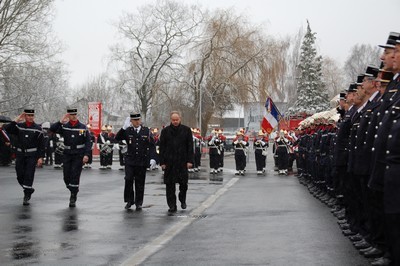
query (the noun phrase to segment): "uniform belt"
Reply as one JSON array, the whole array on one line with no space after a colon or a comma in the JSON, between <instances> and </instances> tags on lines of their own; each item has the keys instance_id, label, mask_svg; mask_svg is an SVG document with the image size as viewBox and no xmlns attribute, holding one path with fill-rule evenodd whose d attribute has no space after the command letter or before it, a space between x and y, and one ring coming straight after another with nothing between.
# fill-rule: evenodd
<instances>
[{"instance_id":1,"label":"uniform belt","mask_svg":"<svg viewBox=\"0 0 400 266\"><path fill-rule=\"evenodd\" d=\"M255 149L263 150L263 148L257 148Z\"/></svg>"},{"instance_id":2,"label":"uniform belt","mask_svg":"<svg viewBox=\"0 0 400 266\"><path fill-rule=\"evenodd\" d=\"M25 149L17 148L17 151L22 152L36 152L37 150L37 148L33 148Z\"/></svg>"},{"instance_id":3,"label":"uniform belt","mask_svg":"<svg viewBox=\"0 0 400 266\"><path fill-rule=\"evenodd\" d=\"M285 145L278 145L278 147L288 147Z\"/></svg>"},{"instance_id":4,"label":"uniform belt","mask_svg":"<svg viewBox=\"0 0 400 266\"><path fill-rule=\"evenodd\" d=\"M209 146L209 148L219 148L216 146Z\"/></svg>"},{"instance_id":5,"label":"uniform belt","mask_svg":"<svg viewBox=\"0 0 400 266\"><path fill-rule=\"evenodd\" d=\"M79 144L81 145L76 145L76 149L80 149L85 147L85 144ZM75 146L69 146L65 145L65 149L70 150Z\"/></svg>"},{"instance_id":6,"label":"uniform belt","mask_svg":"<svg viewBox=\"0 0 400 266\"><path fill-rule=\"evenodd\" d=\"M237 150L243 150L243 148L234 148Z\"/></svg>"}]
</instances>

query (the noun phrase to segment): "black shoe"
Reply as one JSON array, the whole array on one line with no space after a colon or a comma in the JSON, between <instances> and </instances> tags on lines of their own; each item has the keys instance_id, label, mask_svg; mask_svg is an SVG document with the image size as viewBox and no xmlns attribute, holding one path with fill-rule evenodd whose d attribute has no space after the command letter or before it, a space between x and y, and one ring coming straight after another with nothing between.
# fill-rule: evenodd
<instances>
[{"instance_id":1,"label":"black shoe","mask_svg":"<svg viewBox=\"0 0 400 266\"><path fill-rule=\"evenodd\" d=\"M26 206L30 205L29 200L31 199L31 195L33 194L35 190L32 188L30 189L24 189L24 192L23 205Z\"/></svg>"},{"instance_id":2,"label":"black shoe","mask_svg":"<svg viewBox=\"0 0 400 266\"><path fill-rule=\"evenodd\" d=\"M76 207L76 204L77 196L78 195L74 194L71 193L69 205L69 207Z\"/></svg>"},{"instance_id":3,"label":"black shoe","mask_svg":"<svg viewBox=\"0 0 400 266\"><path fill-rule=\"evenodd\" d=\"M380 250L376 248L373 248L373 249L364 253L364 257L369 258L377 258L382 256L383 254L384 253Z\"/></svg>"},{"instance_id":4,"label":"black shoe","mask_svg":"<svg viewBox=\"0 0 400 266\"><path fill-rule=\"evenodd\" d=\"M141 205L137 205L136 207L136 211L142 211L142 206Z\"/></svg>"},{"instance_id":5,"label":"black shoe","mask_svg":"<svg viewBox=\"0 0 400 266\"><path fill-rule=\"evenodd\" d=\"M168 212L171 213L177 212L177 207L175 206L176 207L172 207L168 209Z\"/></svg>"},{"instance_id":6,"label":"black shoe","mask_svg":"<svg viewBox=\"0 0 400 266\"><path fill-rule=\"evenodd\" d=\"M364 242L356 244L354 244L355 248L359 250L361 249L365 249L370 247L371 246L368 242L364 241Z\"/></svg>"},{"instance_id":7,"label":"black shoe","mask_svg":"<svg viewBox=\"0 0 400 266\"><path fill-rule=\"evenodd\" d=\"M343 235L348 236L356 235L357 234L349 229L346 230L344 230L342 231Z\"/></svg>"},{"instance_id":8,"label":"black shoe","mask_svg":"<svg viewBox=\"0 0 400 266\"><path fill-rule=\"evenodd\" d=\"M132 204L133 203L128 201L125 206L124 208L126 209L130 209L132 205Z\"/></svg>"},{"instance_id":9,"label":"black shoe","mask_svg":"<svg viewBox=\"0 0 400 266\"><path fill-rule=\"evenodd\" d=\"M391 261L389 258L381 257L378 258L371 262L371 265L379 266L383 266L390 265Z\"/></svg>"},{"instance_id":10,"label":"black shoe","mask_svg":"<svg viewBox=\"0 0 400 266\"><path fill-rule=\"evenodd\" d=\"M359 253L362 255L367 252L373 250L374 249L371 245L371 247L364 249L359 250Z\"/></svg>"},{"instance_id":11,"label":"black shoe","mask_svg":"<svg viewBox=\"0 0 400 266\"><path fill-rule=\"evenodd\" d=\"M29 201L30 199L30 195L25 195L23 199L23 205L26 206L30 205Z\"/></svg>"},{"instance_id":12,"label":"black shoe","mask_svg":"<svg viewBox=\"0 0 400 266\"><path fill-rule=\"evenodd\" d=\"M187 207L186 203L182 202L184 203L181 203L181 207L182 209L186 209Z\"/></svg>"},{"instance_id":13,"label":"black shoe","mask_svg":"<svg viewBox=\"0 0 400 266\"><path fill-rule=\"evenodd\" d=\"M355 234L357 235L351 236L349 238L352 242L356 242L359 241L364 240L363 236L359 234Z\"/></svg>"}]
</instances>

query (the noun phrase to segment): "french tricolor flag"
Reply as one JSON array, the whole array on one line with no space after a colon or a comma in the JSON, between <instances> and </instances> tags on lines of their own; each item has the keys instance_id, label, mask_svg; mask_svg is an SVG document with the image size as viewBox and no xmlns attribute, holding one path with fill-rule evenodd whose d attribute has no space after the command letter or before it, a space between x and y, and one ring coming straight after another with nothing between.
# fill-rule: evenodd
<instances>
[{"instance_id":1,"label":"french tricolor flag","mask_svg":"<svg viewBox=\"0 0 400 266\"><path fill-rule=\"evenodd\" d=\"M263 118L261 125L261 128L269 134L273 131L274 128L278 125L281 115L277 108L270 97L268 97L266 101L265 107L266 109L266 113Z\"/></svg>"}]
</instances>

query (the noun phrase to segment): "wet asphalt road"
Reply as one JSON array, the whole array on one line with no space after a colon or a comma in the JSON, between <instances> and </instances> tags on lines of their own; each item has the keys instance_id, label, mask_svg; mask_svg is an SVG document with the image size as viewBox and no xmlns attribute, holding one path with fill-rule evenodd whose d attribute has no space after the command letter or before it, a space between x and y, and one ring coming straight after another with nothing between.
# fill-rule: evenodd
<instances>
[{"instance_id":1,"label":"wet asphalt road","mask_svg":"<svg viewBox=\"0 0 400 266\"><path fill-rule=\"evenodd\" d=\"M184 265L369 265L368 261L358 254L347 238L343 236L328 208L309 194L307 189L298 183L295 176L277 176L272 169L272 157L268 157L268 173L264 176L255 175L254 158L251 154L245 177L233 176L234 162L232 157L226 157L224 172L214 177L208 174L208 161L204 159L201 173L192 175L189 184L187 203L189 208L181 211L180 207L175 215L168 215L163 182L160 171L150 171L147 175L144 207L143 211L125 210L122 196L124 172L118 170L118 163L114 162L113 170L99 170L97 162L92 169L82 171L81 185L76 208L68 208L69 192L62 182L62 171L47 167L37 170L34 186L36 190L32 197L31 206L22 206L22 189L17 185L14 167L0 167L0 265Z\"/></svg>"}]
</instances>

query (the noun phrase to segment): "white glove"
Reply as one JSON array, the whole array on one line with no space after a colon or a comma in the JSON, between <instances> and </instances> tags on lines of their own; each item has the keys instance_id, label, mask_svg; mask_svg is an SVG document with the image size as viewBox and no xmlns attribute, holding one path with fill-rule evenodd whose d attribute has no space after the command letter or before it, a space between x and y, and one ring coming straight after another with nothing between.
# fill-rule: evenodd
<instances>
[{"instance_id":1,"label":"white glove","mask_svg":"<svg viewBox=\"0 0 400 266\"><path fill-rule=\"evenodd\" d=\"M122 128L122 129L126 130L127 128L131 126L130 117L127 117L124 122L124 124Z\"/></svg>"},{"instance_id":2,"label":"white glove","mask_svg":"<svg viewBox=\"0 0 400 266\"><path fill-rule=\"evenodd\" d=\"M107 139L106 144L109 145L110 143L109 139L108 141Z\"/></svg>"},{"instance_id":3,"label":"white glove","mask_svg":"<svg viewBox=\"0 0 400 266\"><path fill-rule=\"evenodd\" d=\"M237 140L233 142L235 145L239 142Z\"/></svg>"},{"instance_id":4,"label":"white glove","mask_svg":"<svg viewBox=\"0 0 400 266\"><path fill-rule=\"evenodd\" d=\"M247 143L247 142L242 140L241 143L241 144L246 145Z\"/></svg>"},{"instance_id":5,"label":"white glove","mask_svg":"<svg viewBox=\"0 0 400 266\"><path fill-rule=\"evenodd\" d=\"M150 167L151 169L155 169L156 167L156 161L153 159L151 159L150 162Z\"/></svg>"}]
</instances>

